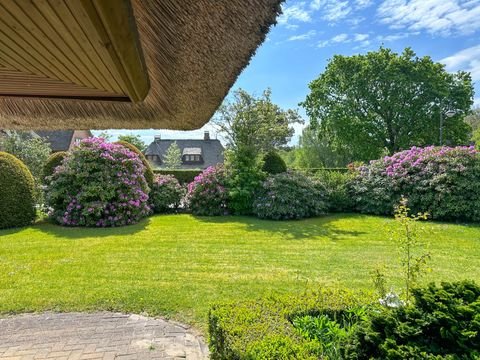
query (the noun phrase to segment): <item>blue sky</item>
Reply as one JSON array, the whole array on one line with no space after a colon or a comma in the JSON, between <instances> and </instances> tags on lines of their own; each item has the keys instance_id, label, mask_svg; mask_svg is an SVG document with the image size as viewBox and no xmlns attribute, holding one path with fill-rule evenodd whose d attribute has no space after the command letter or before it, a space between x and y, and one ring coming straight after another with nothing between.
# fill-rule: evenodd
<instances>
[{"instance_id":1,"label":"blue sky","mask_svg":"<svg viewBox=\"0 0 480 360\"><path fill-rule=\"evenodd\" d=\"M376 50L382 45L400 53L408 45L420 56L429 55L436 61L444 63L449 71L465 70L471 72L475 84L476 96L476 104L480 106L480 0L289 0L283 6L283 15L278 18L278 23L270 32L264 44L260 47L248 66L239 77L232 90L242 88L250 92L259 94L267 87L272 88L272 100L284 108L296 108L308 93L308 83L319 75L324 69L329 59L335 54L351 55ZM202 136L205 129L215 132L208 123L204 128L189 132L158 130L131 131L127 130L110 130L114 137L121 133L131 133L140 134L145 142L152 142L154 134L161 133L163 138L198 138ZM301 128L297 127L293 143L297 141Z\"/></svg>"}]
</instances>

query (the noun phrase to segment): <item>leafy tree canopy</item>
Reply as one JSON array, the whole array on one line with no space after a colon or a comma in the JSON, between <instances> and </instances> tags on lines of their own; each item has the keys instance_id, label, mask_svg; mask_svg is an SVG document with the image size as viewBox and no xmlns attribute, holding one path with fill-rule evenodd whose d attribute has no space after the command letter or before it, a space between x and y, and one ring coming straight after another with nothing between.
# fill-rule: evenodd
<instances>
[{"instance_id":1,"label":"leafy tree canopy","mask_svg":"<svg viewBox=\"0 0 480 360\"><path fill-rule=\"evenodd\" d=\"M173 142L168 148L164 156L164 163L167 169L176 169L181 167L182 161L182 156L181 151L179 147L176 142Z\"/></svg>"},{"instance_id":2,"label":"leafy tree canopy","mask_svg":"<svg viewBox=\"0 0 480 360\"><path fill-rule=\"evenodd\" d=\"M127 142L133 145L138 148L142 152L146 150L146 146L145 142L141 139L140 135L126 134L124 135L120 135L118 136L118 140Z\"/></svg>"},{"instance_id":3,"label":"leafy tree canopy","mask_svg":"<svg viewBox=\"0 0 480 360\"><path fill-rule=\"evenodd\" d=\"M430 57L417 57L412 49L406 48L401 55L381 47L378 51L360 55L348 56L335 55L329 63L324 73L309 84L311 92L302 104L311 120L312 127L318 129L319 135L341 151L345 148L355 155L356 160L367 160L378 158L385 150L391 154L414 145L421 146L439 143L440 112L455 110L456 115L444 121L444 142L450 145L468 143L469 127L463 120L473 103L473 88L471 76L466 72L448 73L443 64L433 62Z\"/></svg>"}]
</instances>

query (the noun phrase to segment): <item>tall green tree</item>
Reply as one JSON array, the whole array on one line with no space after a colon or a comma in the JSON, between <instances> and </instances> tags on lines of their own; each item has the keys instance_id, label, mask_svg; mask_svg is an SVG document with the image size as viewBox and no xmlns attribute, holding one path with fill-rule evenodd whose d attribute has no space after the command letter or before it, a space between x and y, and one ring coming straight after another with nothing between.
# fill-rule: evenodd
<instances>
[{"instance_id":1,"label":"tall green tree","mask_svg":"<svg viewBox=\"0 0 480 360\"><path fill-rule=\"evenodd\" d=\"M181 151L179 147L176 142L173 142L168 148L164 156L164 163L166 168L171 169L177 169L181 167L182 161L182 156Z\"/></svg>"},{"instance_id":2,"label":"tall green tree","mask_svg":"<svg viewBox=\"0 0 480 360\"><path fill-rule=\"evenodd\" d=\"M146 145L144 141L142 140L140 135L128 134L124 134L126 135L120 135L118 136L118 140L127 142L133 145L138 148L142 152L146 150Z\"/></svg>"},{"instance_id":3,"label":"tall green tree","mask_svg":"<svg viewBox=\"0 0 480 360\"><path fill-rule=\"evenodd\" d=\"M473 103L473 86L470 74L462 71L455 73L446 72L444 65L433 61L429 56L417 57L412 49L406 48L401 55L382 47L377 51L355 56L334 56L320 76L309 84L310 93L302 104L311 120L312 127L318 128L318 134L339 151L346 148L356 156L356 160L369 160L379 157L385 150L390 154L414 145L421 146L439 143L440 114L450 110L456 110L456 115L444 121L444 138L446 143L453 145L468 142L469 127L463 120Z\"/></svg>"},{"instance_id":4,"label":"tall green tree","mask_svg":"<svg viewBox=\"0 0 480 360\"><path fill-rule=\"evenodd\" d=\"M293 124L303 122L297 111L289 109L284 110L271 101L271 91L268 89L263 92L261 96L254 96L239 88L233 95L232 101L226 101L219 109L213 120L214 124L227 143L227 150L225 154L225 165L229 181L229 203L234 212L238 214L250 214L254 195L265 175L262 170L263 163L262 158L264 153L281 148L287 145L294 133Z\"/></svg>"}]
</instances>

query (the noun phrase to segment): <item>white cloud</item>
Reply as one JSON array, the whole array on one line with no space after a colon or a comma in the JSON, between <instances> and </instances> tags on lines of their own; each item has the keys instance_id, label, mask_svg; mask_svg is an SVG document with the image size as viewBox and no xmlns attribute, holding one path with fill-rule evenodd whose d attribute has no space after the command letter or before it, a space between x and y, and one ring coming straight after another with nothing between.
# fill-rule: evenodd
<instances>
[{"instance_id":1,"label":"white cloud","mask_svg":"<svg viewBox=\"0 0 480 360\"><path fill-rule=\"evenodd\" d=\"M347 33L342 33L335 36L328 40L324 40L319 42L316 46L322 48L327 46L342 43L348 43L352 42L359 43L361 47L368 46L370 43L369 39L370 35L368 34L356 33L352 35L346 34Z\"/></svg>"},{"instance_id":2,"label":"white cloud","mask_svg":"<svg viewBox=\"0 0 480 360\"><path fill-rule=\"evenodd\" d=\"M447 36L460 34L465 35L471 34L480 29L480 23L478 19L480 16L480 2L477 0L384 0L377 10L377 14L381 22L388 25L394 29L407 29L414 31L423 30L436 35Z\"/></svg>"},{"instance_id":3,"label":"white cloud","mask_svg":"<svg viewBox=\"0 0 480 360\"><path fill-rule=\"evenodd\" d=\"M328 21L335 22L342 19L346 17L351 13L352 9L350 6L349 1L328 1L325 5L323 14L322 18Z\"/></svg>"},{"instance_id":4,"label":"white cloud","mask_svg":"<svg viewBox=\"0 0 480 360\"><path fill-rule=\"evenodd\" d=\"M340 43L347 42L348 40L348 34L343 33L338 35L337 35L332 38L331 41L333 43Z\"/></svg>"},{"instance_id":5,"label":"white cloud","mask_svg":"<svg viewBox=\"0 0 480 360\"><path fill-rule=\"evenodd\" d=\"M358 33L354 34L354 41L359 42L367 40L369 38L369 34L365 34Z\"/></svg>"},{"instance_id":6,"label":"white cloud","mask_svg":"<svg viewBox=\"0 0 480 360\"><path fill-rule=\"evenodd\" d=\"M311 15L310 11L306 7L305 1L300 3L289 6L282 7L282 14L277 20L278 24L282 25L291 26L290 21L305 22L311 22Z\"/></svg>"},{"instance_id":7,"label":"white cloud","mask_svg":"<svg viewBox=\"0 0 480 360\"><path fill-rule=\"evenodd\" d=\"M455 71L462 70L470 72L474 81L480 80L480 44L460 51L439 61L446 65L447 70L451 71Z\"/></svg>"},{"instance_id":8,"label":"white cloud","mask_svg":"<svg viewBox=\"0 0 480 360\"><path fill-rule=\"evenodd\" d=\"M316 35L316 31L315 30L311 30L307 32L302 34L290 36L287 40L290 41L295 41L306 40L311 38Z\"/></svg>"},{"instance_id":9,"label":"white cloud","mask_svg":"<svg viewBox=\"0 0 480 360\"><path fill-rule=\"evenodd\" d=\"M403 39L413 35L417 35L420 33L418 32L411 32L413 33L406 32L402 32L400 33L393 34L387 35L379 35L376 37L377 41L384 43L389 42L391 42Z\"/></svg>"},{"instance_id":10,"label":"white cloud","mask_svg":"<svg viewBox=\"0 0 480 360\"><path fill-rule=\"evenodd\" d=\"M373 0L355 0L355 4L357 8L361 9L366 8L372 5L373 4Z\"/></svg>"}]
</instances>

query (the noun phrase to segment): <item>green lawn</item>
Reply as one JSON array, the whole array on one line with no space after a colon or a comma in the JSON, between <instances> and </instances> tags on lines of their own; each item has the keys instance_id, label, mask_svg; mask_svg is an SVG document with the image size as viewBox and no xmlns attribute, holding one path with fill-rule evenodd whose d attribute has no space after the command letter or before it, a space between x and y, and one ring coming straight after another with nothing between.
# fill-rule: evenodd
<instances>
[{"instance_id":1,"label":"green lawn","mask_svg":"<svg viewBox=\"0 0 480 360\"><path fill-rule=\"evenodd\" d=\"M244 217L198 218L188 215L154 216L135 226L112 229L88 229L64 228L49 224L40 224L24 229L0 231L0 313L52 310L64 311L104 309L166 316L192 324L204 331L209 304L216 301L252 298L271 292L296 292L312 286L346 286L352 288L365 288L370 286L370 271L381 264L388 265L392 281L398 282L398 253L388 234L388 227L394 222L388 218L357 215L336 215L300 221L282 222L266 221ZM425 281L436 280L480 279L480 226L447 224L427 222L421 225L427 229L424 237L430 244L432 272L426 276Z\"/></svg>"}]
</instances>

